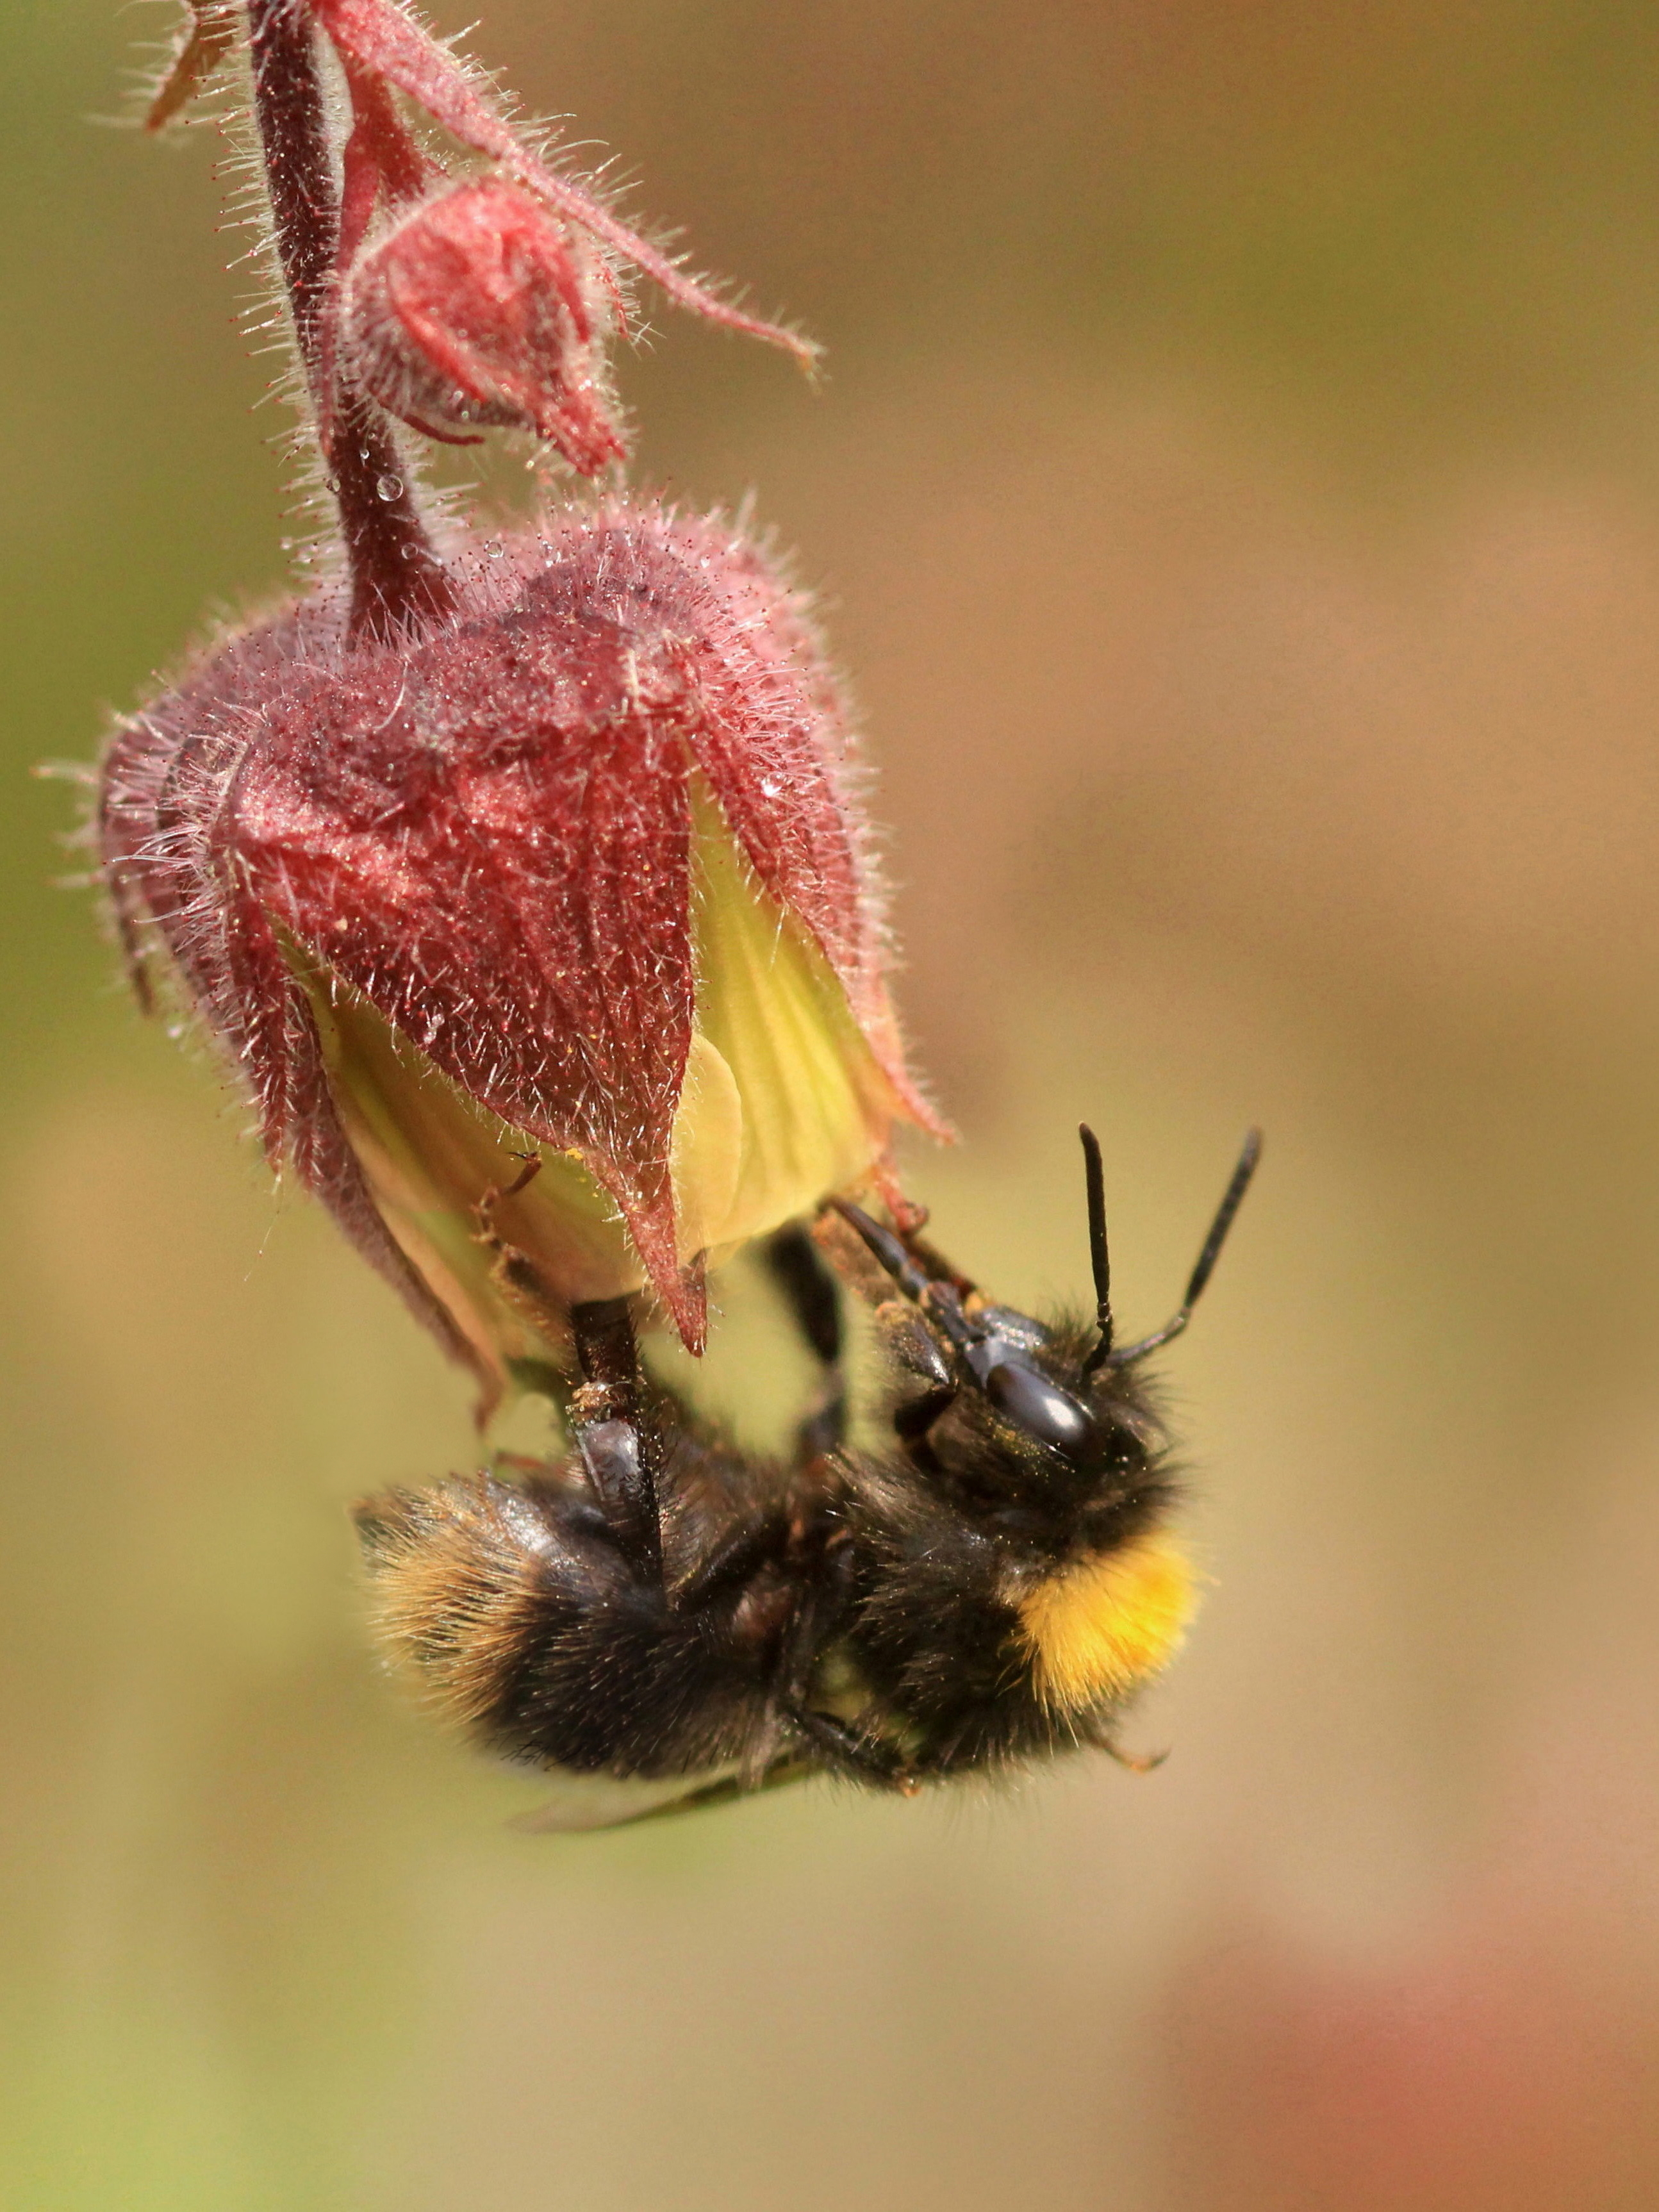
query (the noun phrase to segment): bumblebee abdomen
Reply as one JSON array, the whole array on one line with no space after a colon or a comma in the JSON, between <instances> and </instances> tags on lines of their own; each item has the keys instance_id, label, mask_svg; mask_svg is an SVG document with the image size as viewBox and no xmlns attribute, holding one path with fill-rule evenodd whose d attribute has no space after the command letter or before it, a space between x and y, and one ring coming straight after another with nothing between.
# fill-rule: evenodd
<instances>
[{"instance_id":1,"label":"bumblebee abdomen","mask_svg":"<svg viewBox=\"0 0 1659 2212\"><path fill-rule=\"evenodd\" d=\"M574 1771L639 1775L683 1773L750 1753L768 1716L767 1649L739 1631L738 1595L729 1607L677 1612L659 1577L642 1575L616 1545L598 1506L580 1491L554 1483L515 1487L478 1474L420 1492L392 1492L357 1509L373 1589L373 1627L389 1659L414 1681L434 1712L506 1756Z\"/></svg>"},{"instance_id":2,"label":"bumblebee abdomen","mask_svg":"<svg viewBox=\"0 0 1659 2212\"><path fill-rule=\"evenodd\" d=\"M421 1492L393 1491L362 1502L354 1511L372 1583L371 1631L392 1664L411 1677L423 1698L440 1717L486 1737L530 1642L544 1631L551 1580L578 1583L580 1568L525 1497L481 1474ZM572 1586L568 1599L573 1612L581 1605L581 1590Z\"/></svg>"}]
</instances>

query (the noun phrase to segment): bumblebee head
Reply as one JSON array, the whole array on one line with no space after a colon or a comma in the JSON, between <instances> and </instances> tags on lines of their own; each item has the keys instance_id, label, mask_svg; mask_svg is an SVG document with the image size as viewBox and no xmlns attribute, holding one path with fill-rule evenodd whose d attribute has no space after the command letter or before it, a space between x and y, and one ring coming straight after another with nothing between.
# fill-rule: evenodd
<instances>
[{"instance_id":1,"label":"bumblebee head","mask_svg":"<svg viewBox=\"0 0 1659 2212\"><path fill-rule=\"evenodd\" d=\"M850 1201L831 1201L903 1297L878 1310L890 1355L919 1384L896 1406L894 1426L913 1455L953 1472L986 1464L986 1445L993 1447L1005 1489L1097 1487L1107 1478L1131 1485L1160 1449L1160 1433L1136 1369L1147 1355L1182 1333L1208 1280L1260 1157L1260 1133L1250 1131L1176 1313L1159 1330L1127 1346L1115 1346L1101 1153L1094 1133L1081 1129L1097 1309L1092 1326L1049 1328L1035 1318L988 1302L924 1246L886 1230Z\"/></svg>"}]
</instances>

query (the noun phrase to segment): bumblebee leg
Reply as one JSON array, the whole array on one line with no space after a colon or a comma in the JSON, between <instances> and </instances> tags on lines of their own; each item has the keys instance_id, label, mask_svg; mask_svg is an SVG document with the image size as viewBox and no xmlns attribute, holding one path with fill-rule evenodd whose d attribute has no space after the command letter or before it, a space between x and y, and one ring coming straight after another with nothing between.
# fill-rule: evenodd
<instances>
[{"instance_id":1,"label":"bumblebee leg","mask_svg":"<svg viewBox=\"0 0 1659 2212\"><path fill-rule=\"evenodd\" d=\"M855 1778L910 1796L920 1787L915 1776L894 1752L865 1737L857 1729L837 1718L800 1704L782 1708L785 1717L835 1770L851 1773Z\"/></svg>"},{"instance_id":2,"label":"bumblebee leg","mask_svg":"<svg viewBox=\"0 0 1659 2212\"><path fill-rule=\"evenodd\" d=\"M861 1781L912 1795L915 1781L896 1753L837 1717L816 1709L809 1704L813 1678L824 1648L842 1629L853 1599L854 1557L851 1544L831 1545L825 1555L821 1573L797 1613L779 1662L775 1710L834 1771L849 1773Z\"/></svg>"},{"instance_id":3,"label":"bumblebee leg","mask_svg":"<svg viewBox=\"0 0 1659 2212\"><path fill-rule=\"evenodd\" d=\"M1139 1775L1150 1774L1164 1764L1170 1754L1167 1749L1150 1753L1130 1753L1114 1742L1102 1742L1101 1748L1120 1765L1128 1771Z\"/></svg>"},{"instance_id":4,"label":"bumblebee leg","mask_svg":"<svg viewBox=\"0 0 1659 2212\"><path fill-rule=\"evenodd\" d=\"M902 1443L914 1449L921 1445L932 1426L958 1395L958 1386L933 1337L914 1307L900 1300L886 1300L877 1307L873 1316L878 1335L890 1364L919 1386L896 1403L893 1415L894 1429Z\"/></svg>"},{"instance_id":5,"label":"bumblebee leg","mask_svg":"<svg viewBox=\"0 0 1659 2212\"><path fill-rule=\"evenodd\" d=\"M1139 1775L1151 1773L1164 1765L1170 1756L1169 1748L1149 1753L1135 1753L1124 1749L1115 1738L1110 1720L1103 1720L1092 1725L1085 1724L1079 1732L1085 1741L1104 1753L1126 1771Z\"/></svg>"},{"instance_id":6,"label":"bumblebee leg","mask_svg":"<svg viewBox=\"0 0 1659 2212\"><path fill-rule=\"evenodd\" d=\"M650 1441L638 1418L643 1382L629 1299L621 1297L576 1304L569 1311L582 1382L572 1395L571 1419L576 1445L590 1482L620 1548L647 1575L660 1580L662 1567L660 1520Z\"/></svg>"},{"instance_id":7,"label":"bumblebee leg","mask_svg":"<svg viewBox=\"0 0 1659 2212\"><path fill-rule=\"evenodd\" d=\"M677 1579L672 1592L676 1610L688 1612L751 1579L762 1565L776 1557L781 1547L781 1531L775 1523L756 1527L744 1525L735 1529L702 1557L690 1572Z\"/></svg>"},{"instance_id":8,"label":"bumblebee leg","mask_svg":"<svg viewBox=\"0 0 1659 2212\"><path fill-rule=\"evenodd\" d=\"M797 1429L797 1457L803 1465L836 1449L845 1440L848 1403L846 1380L842 1368L843 1332L839 1285L804 1223L792 1223L774 1233L764 1247L765 1261L803 1338L819 1360L823 1372L818 1401Z\"/></svg>"}]
</instances>

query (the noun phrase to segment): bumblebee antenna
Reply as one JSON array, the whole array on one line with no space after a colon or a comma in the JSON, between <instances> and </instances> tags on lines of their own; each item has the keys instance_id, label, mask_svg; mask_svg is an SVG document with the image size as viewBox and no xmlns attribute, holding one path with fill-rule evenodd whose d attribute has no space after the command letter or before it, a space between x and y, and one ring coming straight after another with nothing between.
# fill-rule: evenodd
<instances>
[{"instance_id":1,"label":"bumblebee antenna","mask_svg":"<svg viewBox=\"0 0 1659 2212\"><path fill-rule=\"evenodd\" d=\"M1258 1164L1261 1148L1261 1131L1254 1127L1248 1133L1237 1163L1196 1262L1180 1308L1168 1323L1139 1341L1115 1352L1091 1355L1091 1364L1103 1364L1115 1368L1130 1364L1176 1337L1188 1327L1194 1308L1211 1277L1223 1246Z\"/></svg>"},{"instance_id":2,"label":"bumblebee antenna","mask_svg":"<svg viewBox=\"0 0 1659 2212\"><path fill-rule=\"evenodd\" d=\"M1091 1266L1097 1302L1096 1320L1100 1340L1084 1362L1082 1371L1085 1376L1093 1373L1111 1352L1114 1326L1110 1304L1110 1273L1105 1212L1103 1161L1098 1139L1086 1124L1081 1124L1079 1132L1084 1151Z\"/></svg>"},{"instance_id":3,"label":"bumblebee antenna","mask_svg":"<svg viewBox=\"0 0 1659 2212\"><path fill-rule=\"evenodd\" d=\"M853 1227L877 1261L910 1299L919 1301L930 1279L898 1238L853 1202L833 1196L828 1205Z\"/></svg>"}]
</instances>

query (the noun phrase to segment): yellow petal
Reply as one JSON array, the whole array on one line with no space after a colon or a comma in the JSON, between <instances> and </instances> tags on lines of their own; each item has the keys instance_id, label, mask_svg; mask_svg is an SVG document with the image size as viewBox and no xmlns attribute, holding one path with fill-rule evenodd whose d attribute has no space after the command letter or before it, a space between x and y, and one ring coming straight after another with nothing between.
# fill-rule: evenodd
<instances>
[{"instance_id":1,"label":"yellow petal","mask_svg":"<svg viewBox=\"0 0 1659 2212\"><path fill-rule=\"evenodd\" d=\"M392 1236L500 1381L511 1360L546 1358L558 1331L540 1326L531 1305L503 1282L498 1254L482 1237L475 1210L491 1191L505 1192L530 1156L540 1152L541 1170L522 1192L497 1198L489 1212L495 1238L527 1255L555 1297L562 1304L617 1296L640 1287L644 1276L616 1206L577 1158L538 1148L467 1098L357 994L337 980L306 978L337 1112L377 1206Z\"/></svg>"},{"instance_id":2,"label":"yellow petal","mask_svg":"<svg viewBox=\"0 0 1659 2212\"><path fill-rule=\"evenodd\" d=\"M896 1105L890 1086L854 1017L842 986L810 933L761 884L711 794L693 782L693 939L697 990L693 1060L674 1126L673 1172L684 1256L706 1248L712 1261L749 1239L816 1208L827 1194L865 1183L886 1146Z\"/></svg>"}]
</instances>

